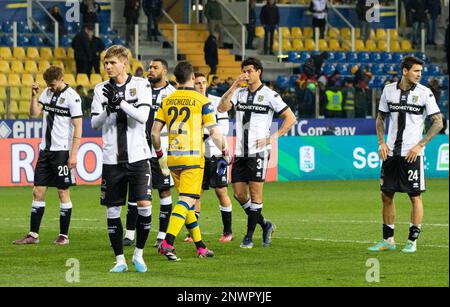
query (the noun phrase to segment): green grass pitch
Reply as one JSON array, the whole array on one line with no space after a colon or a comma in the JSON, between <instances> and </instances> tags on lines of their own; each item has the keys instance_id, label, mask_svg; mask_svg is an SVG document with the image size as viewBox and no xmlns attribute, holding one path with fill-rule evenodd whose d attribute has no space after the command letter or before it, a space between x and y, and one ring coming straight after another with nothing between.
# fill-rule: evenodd
<instances>
[{"instance_id":1,"label":"green grass pitch","mask_svg":"<svg viewBox=\"0 0 450 307\"><path fill-rule=\"evenodd\" d=\"M377 180L355 181L322 181L275 183L267 183L264 188L264 215L277 225L271 248L261 248L261 230L258 225L254 238L255 247L247 251L239 248L246 226L246 216L238 204L233 200L233 228L235 240L227 244L218 243L222 228L218 203L212 191L206 192L203 202L200 224L204 239L217 256L209 259L196 259L193 244L181 242L187 231L182 231L175 243L180 262L168 262L165 257L158 255L153 245L158 227L159 196L154 197L152 228L144 254L149 270L145 275L136 273L131 263L133 248L125 248L125 254L130 270L122 274L108 273L115 259L107 237L105 208L99 205L99 187L85 186L74 187L71 191L74 207L70 232L70 246L56 246L52 243L59 231L59 203L54 189L49 190L46 209L40 232L41 244L34 246L13 246L12 241L20 238L28 231L31 202L31 187L0 188L0 286L211 286L449 286L449 200L448 179L428 179L427 191L424 195L425 219L416 254L404 254L400 251L407 239L410 207L408 196L401 194L396 195L397 213L396 234L397 250L392 252L374 253L368 252L366 248L381 237L381 206ZM76 258L80 265L80 280L76 284L66 281L66 260ZM366 278L373 266L374 261L379 264L379 282L368 282ZM123 208L122 215L124 221L127 208Z\"/></svg>"}]
</instances>

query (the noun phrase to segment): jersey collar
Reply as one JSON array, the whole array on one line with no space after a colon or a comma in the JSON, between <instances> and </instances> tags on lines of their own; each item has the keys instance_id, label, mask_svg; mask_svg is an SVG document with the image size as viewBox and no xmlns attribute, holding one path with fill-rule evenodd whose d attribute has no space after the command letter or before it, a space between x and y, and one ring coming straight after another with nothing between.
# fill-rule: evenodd
<instances>
[{"instance_id":1,"label":"jersey collar","mask_svg":"<svg viewBox=\"0 0 450 307\"><path fill-rule=\"evenodd\" d=\"M405 90L408 91L412 91L416 88L417 84L413 84L410 88L409 90ZM397 83L397 86L396 84L397 89L402 90L400 86L400 84L401 80L400 79Z\"/></svg>"},{"instance_id":2,"label":"jersey collar","mask_svg":"<svg viewBox=\"0 0 450 307\"><path fill-rule=\"evenodd\" d=\"M248 91L253 94L260 90L264 87L264 86L263 82L254 92L250 91L250 88Z\"/></svg>"},{"instance_id":3,"label":"jersey collar","mask_svg":"<svg viewBox=\"0 0 450 307\"><path fill-rule=\"evenodd\" d=\"M187 87L181 86L183 87L179 87L176 89L181 90L194 90L195 92L195 88L193 87L189 87L185 86Z\"/></svg>"}]
</instances>

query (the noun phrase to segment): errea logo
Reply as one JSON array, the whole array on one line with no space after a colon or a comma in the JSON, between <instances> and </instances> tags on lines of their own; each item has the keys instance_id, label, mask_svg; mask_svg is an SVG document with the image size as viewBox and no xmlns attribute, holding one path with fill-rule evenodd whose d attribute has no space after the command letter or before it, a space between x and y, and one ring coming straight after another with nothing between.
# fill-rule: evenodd
<instances>
[{"instance_id":1,"label":"errea logo","mask_svg":"<svg viewBox=\"0 0 450 307\"><path fill-rule=\"evenodd\" d=\"M12 131L7 124L3 121L0 124L0 138L8 138L12 132Z\"/></svg>"}]
</instances>

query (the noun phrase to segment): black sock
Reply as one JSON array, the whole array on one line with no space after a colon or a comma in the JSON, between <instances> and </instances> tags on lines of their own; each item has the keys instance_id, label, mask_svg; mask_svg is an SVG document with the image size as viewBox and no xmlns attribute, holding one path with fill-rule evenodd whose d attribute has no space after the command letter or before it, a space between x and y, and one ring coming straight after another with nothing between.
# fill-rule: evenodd
<instances>
[{"instance_id":1,"label":"black sock","mask_svg":"<svg viewBox=\"0 0 450 307\"><path fill-rule=\"evenodd\" d=\"M257 223L263 228L266 226L266 220L262 214L260 212L260 215L259 215ZM248 207L244 209L245 208L243 208L246 214L249 215L250 210L250 206L248 206ZM250 200L245 203L240 205L242 206L242 207L250 201Z\"/></svg>"},{"instance_id":2,"label":"black sock","mask_svg":"<svg viewBox=\"0 0 450 307\"><path fill-rule=\"evenodd\" d=\"M394 229L385 224L383 224L383 237L386 241L389 238L394 236Z\"/></svg>"},{"instance_id":3,"label":"black sock","mask_svg":"<svg viewBox=\"0 0 450 307\"><path fill-rule=\"evenodd\" d=\"M68 232L71 218L72 208L60 208L60 234L67 235L68 235Z\"/></svg>"},{"instance_id":4,"label":"black sock","mask_svg":"<svg viewBox=\"0 0 450 307\"><path fill-rule=\"evenodd\" d=\"M32 207L31 211L30 224L30 232L39 233L39 230L41 222L45 209L45 207Z\"/></svg>"},{"instance_id":5,"label":"black sock","mask_svg":"<svg viewBox=\"0 0 450 307\"><path fill-rule=\"evenodd\" d=\"M136 229L136 226L138 218L138 210L137 205L132 205L128 204L128 206L126 218L126 229L128 230L132 230L132 231Z\"/></svg>"},{"instance_id":6,"label":"black sock","mask_svg":"<svg viewBox=\"0 0 450 307\"><path fill-rule=\"evenodd\" d=\"M223 225L223 233L226 234L231 234L232 232L232 226L231 228L232 222L232 212L230 211L225 211L221 210L221 213Z\"/></svg>"},{"instance_id":7,"label":"black sock","mask_svg":"<svg viewBox=\"0 0 450 307\"><path fill-rule=\"evenodd\" d=\"M166 232L166 236L165 239L166 243L172 246L173 246L175 240L175 236L171 234L167 233Z\"/></svg>"},{"instance_id":8,"label":"black sock","mask_svg":"<svg viewBox=\"0 0 450 307\"><path fill-rule=\"evenodd\" d=\"M409 228L409 234L408 239L413 242L418 239L419 235L421 231L417 226L413 225Z\"/></svg>"},{"instance_id":9,"label":"black sock","mask_svg":"<svg viewBox=\"0 0 450 307\"><path fill-rule=\"evenodd\" d=\"M197 219L198 220L200 216L200 212L196 211L195 210L195 215Z\"/></svg>"},{"instance_id":10,"label":"black sock","mask_svg":"<svg viewBox=\"0 0 450 307\"><path fill-rule=\"evenodd\" d=\"M202 240L201 241L195 242L195 245L197 249L202 248L206 248L206 246Z\"/></svg>"},{"instance_id":11,"label":"black sock","mask_svg":"<svg viewBox=\"0 0 450 307\"><path fill-rule=\"evenodd\" d=\"M246 236L249 238L252 238L257 223L260 215L260 209L251 209L248 214L247 232Z\"/></svg>"},{"instance_id":12,"label":"black sock","mask_svg":"<svg viewBox=\"0 0 450 307\"><path fill-rule=\"evenodd\" d=\"M144 249L150 230L152 217L151 214L148 216L143 216L139 214L138 215L137 219L136 234L136 247L140 249Z\"/></svg>"},{"instance_id":13,"label":"black sock","mask_svg":"<svg viewBox=\"0 0 450 307\"><path fill-rule=\"evenodd\" d=\"M122 223L120 217L119 218L107 219L108 231L108 233L112 247L116 256L124 254L123 253L123 243L122 239L123 233L123 228Z\"/></svg>"},{"instance_id":14,"label":"black sock","mask_svg":"<svg viewBox=\"0 0 450 307\"><path fill-rule=\"evenodd\" d=\"M167 230L172 209L172 204L168 204L170 205L162 205L160 206L159 225L159 231L165 233Z\"/></svg>"}]
</instances>

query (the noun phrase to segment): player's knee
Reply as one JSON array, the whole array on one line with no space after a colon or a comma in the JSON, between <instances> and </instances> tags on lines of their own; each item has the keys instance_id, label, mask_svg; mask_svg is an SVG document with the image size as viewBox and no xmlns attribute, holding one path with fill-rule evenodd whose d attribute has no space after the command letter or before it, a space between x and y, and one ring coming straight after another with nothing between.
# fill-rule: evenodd
<instances>
[{"instance_id":1,"label":"player's knee","mask_svg":"<svg viewBox=\"0 0 450 307\"><path fill-rule=\"evenodd\" d=\"M58 189L58 195L60 199L62 202L66 202L70 201L70 199L69 190L67 189Z\"/></svg>"},{"instance_id":2,"label":"player's knee","mask_svg":"<svg viewBox=\"0 0 450 307\"><path fill-rule=\"evenodd\" d=\"M117 206L113 206L115 207L108 207L107 210L107 218L110 219L115 219L120 218L121 211L121 207Z\"/></svg>"},{"instance_id":3,"label":"player's knee","mask_svg":"<svg viewBox=\"0 0 450 307\"><path fill-rule=\"evenodd\" d=\"M381 192L381 197L384 205L391 205L393 202L394 197L394 193Z\"/></svg>"},{"instance_id":4,"label":"player's knee","mask_svg":"<svg viewBox=\"0 0 450 307\"><path fill-rule=\"evenodd\" d=\"M140 208L150 207L151 205L151 201L147 200L143 200L141 201L137 201L137 206Z\"/></svg>"},{"instance_id":5,"label":"player's knee","mask_svg":"<svg viewBox=\"0 0 450 307\"><path fill-rule=\"evenodd\" d=\"M249 198L247 193L236 193L235 191L234 196L234 197L240 204L245 203L248 199Z\"/></svg>"},{"instance_id":6,"label":"player's knee","mask_svg":"<svg viewBox=\"0 0 450 307\"><path fill-rule=\"evenodd\" d=\"M38 187L34 187L33 190L33 199L37 201L44 201L45 199L45 188Z\"/></svg>"},{"instance_id":7,"label":"player's knee","mask_svg":"<svg viewBox=\"0 0 450 307\"><path fill-rule=\"evenodd\" d=\"M159 190L159 193L160 199L169 197L171 196L171 192L170 189L166 189L168 190Z\"/></svg>"}]
</instances>

